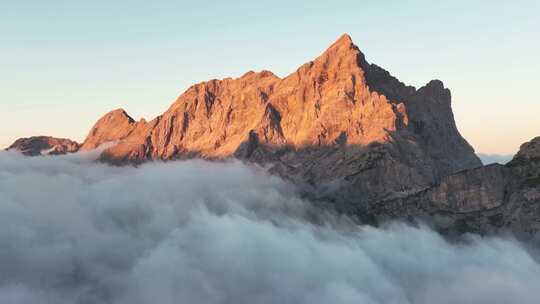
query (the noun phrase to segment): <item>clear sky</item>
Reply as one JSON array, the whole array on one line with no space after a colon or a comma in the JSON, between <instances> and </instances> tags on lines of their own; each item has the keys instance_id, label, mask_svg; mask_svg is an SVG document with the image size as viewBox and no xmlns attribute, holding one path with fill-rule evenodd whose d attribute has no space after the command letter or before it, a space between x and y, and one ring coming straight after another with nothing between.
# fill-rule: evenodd
<instances>
[{"instance_id":1,"label":"clear sky","mask_svg":"<svg viewBox=\"0 0 540 304\"><path fill-rule=\"evenodd\" d=\"M0 147L6 146L18 137L42 134L70 138L81 141L97 119L111 109L122 107L135 118L152 118L161 113L191 84L214 78L237 77L249 70L268 69L280 76L285 76L320 53L344 32L349 33L369 61L382 66L405 83L419 87L434 78L441 79L452 91L454 112L461 134L481 153L513 154L522 142L540 134L540 0L488 1L202 1L116 1L0 0Z\"/></svg>"}]
</instances>

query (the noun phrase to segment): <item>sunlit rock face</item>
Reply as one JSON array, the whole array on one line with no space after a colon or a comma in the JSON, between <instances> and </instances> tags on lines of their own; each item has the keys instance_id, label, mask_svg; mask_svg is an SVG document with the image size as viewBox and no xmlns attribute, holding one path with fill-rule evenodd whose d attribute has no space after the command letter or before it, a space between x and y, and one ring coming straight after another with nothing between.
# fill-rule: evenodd
<instances>
[{"instance_id":1,"label":"sunlit rock face","mask_svg":"<svg viewBox=\"0 0 540 304\"><path fill-rule=\"evenodd\" d=\"M18 139L10 146L6 150L18 151L24 155L28 156L47 155L56 155L77 152L79 149L79 144L71 140L63 138L56 138L48 136L32 136L34 137L22 138Z\"/></svg>"},{"instance_id":2,"label":"sunlit rock face","mask_svg":"<svg viewBox=\"0 0 540 304\"><path fill-rule=\"evenodd\" d=\"M220 159L234 157L268 166L270 171L296 183L313 196L335 201L337 206L347 207L350 203L378 200L414 191L451 173L481 165L472 148L459 134L452 115L450 91L437 79L418 89L405 85L378 66L368 63L364 56L348 35L343 35L316 59L303 65L290 75L282 79L268 71L247 73L239 78L208 81L191 86L165 113L148 122L143 120L136 122L122 110L116 110L102 117L92 129L82 146L82 150L92 149L105 142L118 141L117 145L104 151L100 159L115 164L138 163L154 159L166 160L192 158Z\"/></svg>"}]
</instances>

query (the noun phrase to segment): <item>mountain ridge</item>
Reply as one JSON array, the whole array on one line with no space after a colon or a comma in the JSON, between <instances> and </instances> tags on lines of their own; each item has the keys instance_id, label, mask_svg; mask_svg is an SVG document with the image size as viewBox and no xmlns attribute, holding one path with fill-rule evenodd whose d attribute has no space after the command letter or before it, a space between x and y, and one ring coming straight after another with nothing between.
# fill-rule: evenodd
<instances>
[{"instance_id":1,"label":"mountain ridge","mask_svg":"<svg viewBox=\"0 0 540 304\"><path fill-rule=\"evenodd\" d=\"M98 160L116 165L137 164L148 161L199 158L214 160L235 158L267 167L269 172L293 183L312 201L328 202L338 211L364 218L383 218L387 214L419 216L444 211L446 202L458 210L463 203L468 206L467 212L475 212L473 206L488 207L495 201L501 202L499 188L523 179L511 166L483 166L473 149L459 133L455 123L451 106L451 91L439 80L433 80L418 89L403 83L379 66L369 62L347 34L340 37L318 57L302 65L288 76L281 78L269 71L249 72L237 78L214 79L192 85L162 114L149 121L142 119L136 122L124 109L116 109L104 115L97 121L80 147L81 151L92 150L105 143L113 141L117 144L105 149ZM434 210L415 209L411 206L427 205ZM455 191L463 195L457 198L447 191ZM387 206L400 214L388 212ZM521 188L510 187L521 194Z\"/></svg>"},{"instance_id":2,"label":"mountain ridge","mask_svg":"<svg viewBox=\"0 0 540 304\"><path fill-rule=\"evenodd\" d=\"M419 218L429 221L439 230L449 234L460 234L466 232L485 234L503 232L510 232L519 237L527 238L534 237L540 230L540 136L521 145L520 149L509 163L503 165L495 163L449 175L437 183L410 195L378 202L359 212L376 222L388 219L404 219Z\"/></svg>"},{"instance_id":3,"label":"mountain ridge","mask_svg":"<svg viewBox=\"0 0 540 304\"><path fill-rule=\"evenodd\" d=\"M381 67L367 62L364 55L352 41L351 37L345 34L340 37L319 56L304 64L286 77L281 78L268 71L248 72L238 78L214 79L196 84L187 89L165 112L148 122L144 120L136 122L123 110L115 110L103 116L93 127L83 144L81 150L92 149L108 141L117 141L118 145L105 149L99 160L115 164L135 164L150 160L168 160L192 158L221 159L233 157L270 166L270 171L312 192L326 192L334 188L330 197L349 204L351 200L364 202L386 198L394 192L410 191L460 170L482 166L473 149L457 131L451 107L451 93L440 80L433 80L418 89L404 84Z\"/></svg>"}]
</instances>

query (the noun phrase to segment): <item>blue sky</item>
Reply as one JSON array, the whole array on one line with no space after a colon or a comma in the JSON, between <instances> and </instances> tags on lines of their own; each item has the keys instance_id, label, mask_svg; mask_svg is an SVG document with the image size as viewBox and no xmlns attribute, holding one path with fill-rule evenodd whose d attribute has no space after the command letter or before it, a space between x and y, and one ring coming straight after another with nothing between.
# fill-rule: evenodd
<instances>
[{"instance_id":1,"label":"blue sky","mask_svg":"<svg viewBox=\"0 0 540 304\"><path fill-rule=\"evenodd\" d=\"M369 61L384 67L402 81L418 87L435 78L440 79L452 90L454 110L459 129L479 153L515 153L520 143L540 134L540 97L538 72L540 68L540 1L448 1L444 3L433 1L119 1L0 1L0 146L6 146L18 137L42 134L82 140L95 121L106 112L122 106L135 118L152 118L161 113L191 84L213 78L236 77L249 70L268 69L283 77L320 53L344 32L349 33Z\"/></svg>"}]
</instances>

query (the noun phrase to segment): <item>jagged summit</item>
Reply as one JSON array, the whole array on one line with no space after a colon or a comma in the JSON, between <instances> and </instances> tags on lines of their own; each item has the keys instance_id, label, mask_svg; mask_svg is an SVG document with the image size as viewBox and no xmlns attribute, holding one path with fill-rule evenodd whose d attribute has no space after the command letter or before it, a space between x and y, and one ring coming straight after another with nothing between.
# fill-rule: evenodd
<instances>
[{"instance_id":1,"label":"jagged summit","mask_svg":"<svg viewBox=\"0 0 540 304\"><path fill-rule=\"evenodd\" d=\"M347 34L342 34L336 41L330 45L324 53L330 53L334 55L344 55L348 53L360 53L360 52L359 48L355 45L351 37Z\"/></svg>"},{"instance_id":2,"label":"jagged summit","mask_svg":"<svg viewBox=\"0 0 540 304\"><path fill-rule=\"evenodd\" d=\"M91 130L83 145L82 150L92 149L107 141L117 141L118 145L103 151L102 160L119 164L136 163L154 159L166 160L196 157L215 159L234 157L257 163L270 164L273 172L307 186L322 189L327 184L340 183L340 195L368 200L397 191L404 191L438 179L450 173L482 165L473 150L460 135L455 125L450 104L450 92L437 80L417 90L402 83L379 66L368 63L349 35L344 34L319 56L282 79L268 71L248 72L240 77L206 81L194 85L179 96L166 112L152 120L136 122L122 110L116 110L102 117Z\"/></svg>"},{"instance_id":3,"label":"jagged summit","mask_svg":"<svg viewBox=\"0 0 540 304\"><path fill-rule=\"evenodd\" d=\"M351 36L347 33L343 33L336 41L333 45L338 44L348 44L353 45L353 42Z\"/></svg>"}]
</instances>

